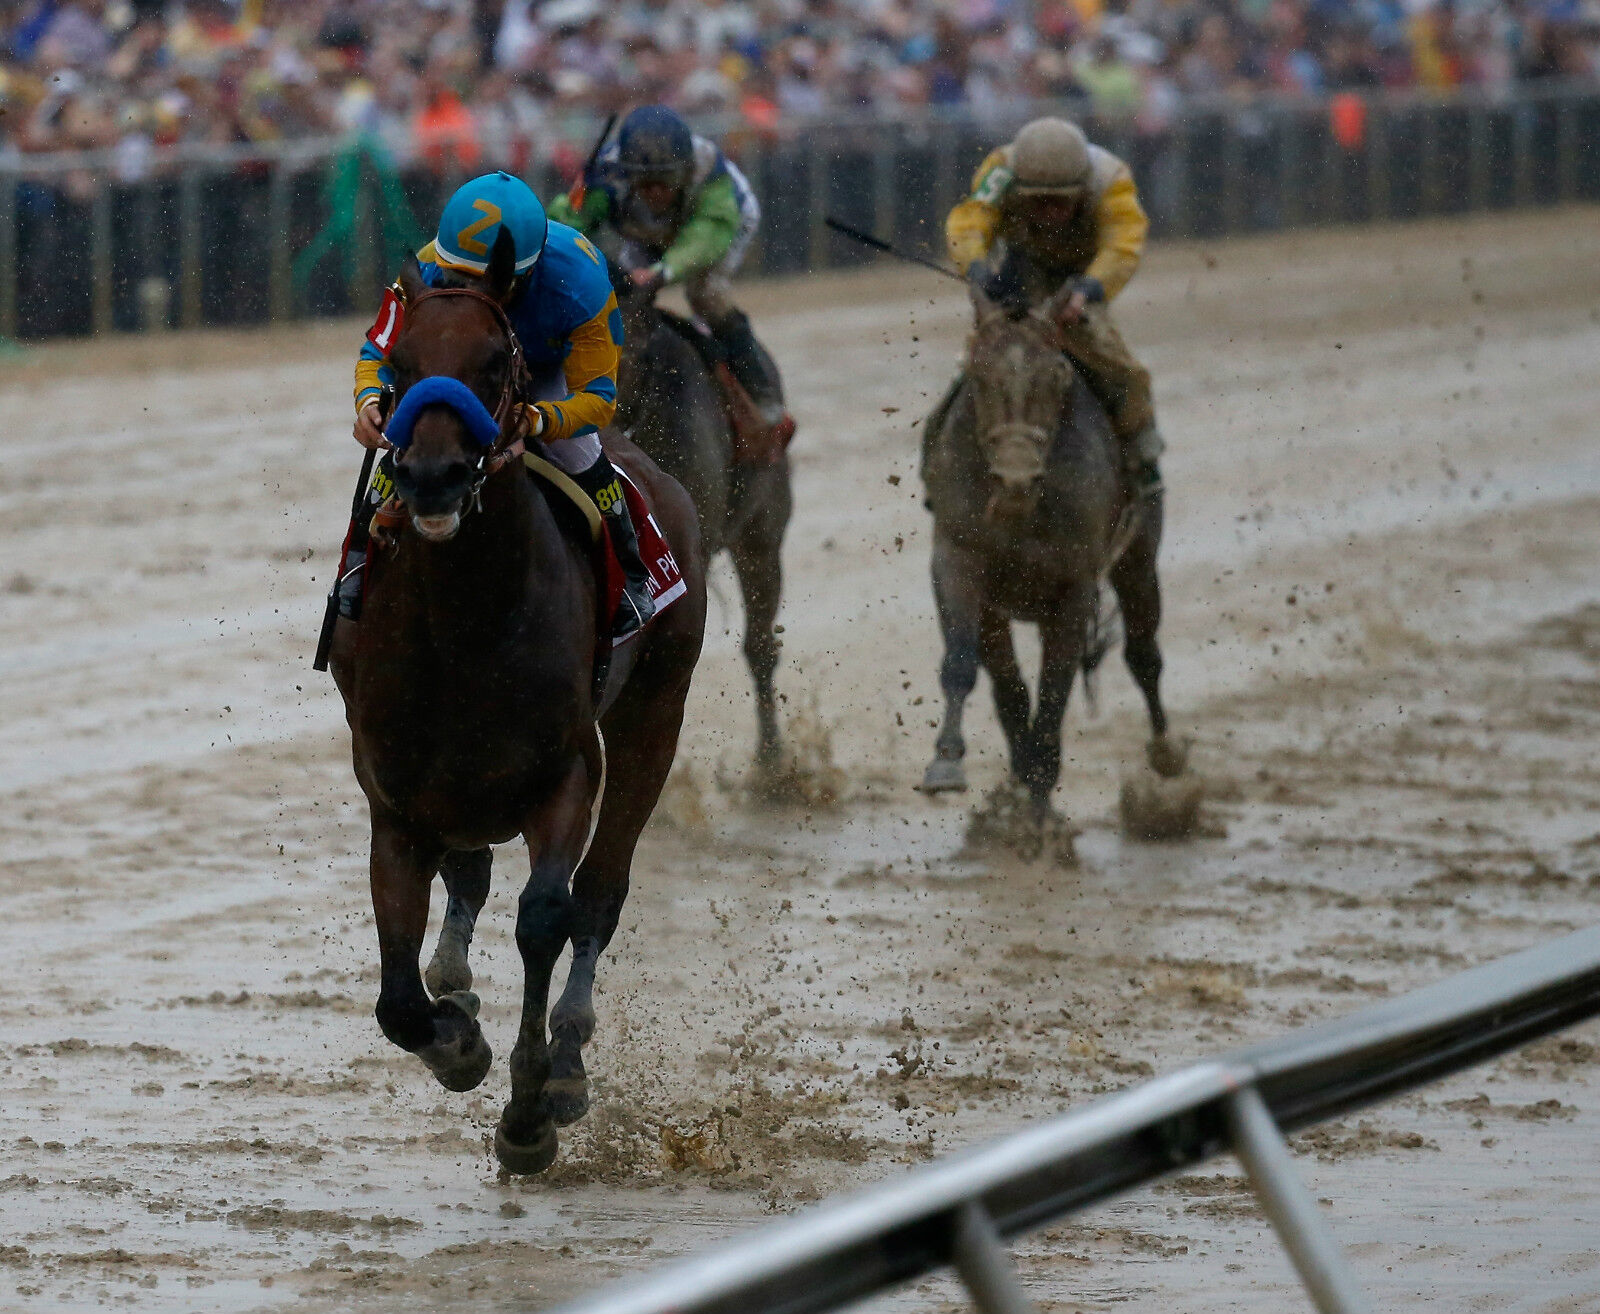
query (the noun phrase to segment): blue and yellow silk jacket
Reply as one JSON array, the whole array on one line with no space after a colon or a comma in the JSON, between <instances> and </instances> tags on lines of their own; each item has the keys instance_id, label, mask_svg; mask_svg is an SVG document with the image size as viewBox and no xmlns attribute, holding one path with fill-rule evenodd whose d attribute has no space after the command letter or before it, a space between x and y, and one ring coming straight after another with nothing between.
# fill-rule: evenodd
<instances>
[{"instance_id":1,"label":"blue and yellow silk jacket","mask_svg":"<svg viewBox=\"0 0 1600 1314\"><path fill-rule=\"evenodd\" d=\"M617 405L617 374L623 337L622 320L603 258L584 236L564 224L551 221L543 252L520 296L506 308L536 385L560 372L568 393L563 399L539 401L532 405L543 414L542 441L550 442L591 433L610 424ZM364 343L355 370L355 404L358 412L394 379L386 354L370 341ZM431 243L419 253L424 281L431 287L440 284L441 274Z\"/></svg>"}]
</instances>

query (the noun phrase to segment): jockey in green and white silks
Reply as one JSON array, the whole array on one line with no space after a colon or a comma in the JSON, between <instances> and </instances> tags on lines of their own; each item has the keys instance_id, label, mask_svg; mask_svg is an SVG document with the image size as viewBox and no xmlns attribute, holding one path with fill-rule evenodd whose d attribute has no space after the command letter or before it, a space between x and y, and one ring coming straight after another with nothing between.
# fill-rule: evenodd
<instances>
[{"instance_id":1,"label":"jockey in green and white silks","mask_svg":"<svg viewBox=\"0 0 1600 1314\"><path fill-rule=\"evenodd\" d=\"M600 444L599 430L610 423L616 408L622 322L604 258L581 234L565 224L549 221L537 195L521 180L501 171L474 179L457 190L443 210L437 237L418 254L424 283L431 287L474 287L503 228L513 236L516 278L503 304L531 375L530 396L522 398L530 437L539 439L549 460L570 474L601 510L628 584L616 623L619 636L641 627L653 613L647 574L617 475ZM356 438L367 447L384 446L379 398L395 377L387 358L404 308L397 282L385 297L385 306L361 350L355 370Z\"/></svg>"},{"instance_id":2,"label":"jockey in green and white silks","mask_svg":"<svg viewBox=\"0 0 1600 1314\"><path fill-rule=\"evenodd\" d=\"M732 299L732 281L761 222L759 202L744 175L712 141L694 134L680 116L664 105L635 108L623 121L616 140L603 149L583 182L581 203L574 206L569 196L555 198L550 215L592 236L608 227L622 239L619 258L639 287L682 284L692 310L714 334L727 356L728 364L770 426L789 425L779 384L756 343L748 318Z\"/></svg>"}]
</instances>

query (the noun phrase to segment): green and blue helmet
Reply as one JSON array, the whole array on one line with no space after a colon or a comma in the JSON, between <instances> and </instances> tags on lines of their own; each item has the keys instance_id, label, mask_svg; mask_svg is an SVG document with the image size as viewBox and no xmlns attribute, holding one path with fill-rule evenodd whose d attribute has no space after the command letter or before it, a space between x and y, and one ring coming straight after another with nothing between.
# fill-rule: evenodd
<instances>
[{"instance_id":1,"label":"green and blue helmet","mask_svg":"<svg viewBox=\"0 0 1600 1314\"><path fill-rule=\"evenodd\" d=\"M544 207L532 189L517 178L503 171L480 176L459 187L442 212L435 244L435 259L442 268L476 274L485 272L495 242L502 226L512 235L516 259L515 273L526 274L540 258L546 241L548 223Z\"/></svg>"}]
</instances>

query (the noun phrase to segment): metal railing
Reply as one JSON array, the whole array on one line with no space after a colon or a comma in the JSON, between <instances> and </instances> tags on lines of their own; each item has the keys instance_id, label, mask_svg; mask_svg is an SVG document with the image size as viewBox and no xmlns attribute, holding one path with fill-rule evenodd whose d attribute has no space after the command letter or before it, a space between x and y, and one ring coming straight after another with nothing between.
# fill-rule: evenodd
<instances>
[{"instance_id":1,"label":"metal railing","mask_svg":"<svg viewBox=\"0 0 1600 1314\"><path fill-rule=\"evenodd\" d=\"M1600 1013L1600 932L1599 925L1465 973L1362 1012L1157 1079L845 1199L823 1204L722 1248L560 1308L557 1314L818 1314L876 1294L945 1266L953 1267L983 1314L1023 1314L1031 1308L1004 1248L1003 1240L1232 1149L1318 1309L1328 1314L1352 1314L1367 1307L1310 1194L1297 1178L1284 1134L1493 1058L1525 1042Z\"/></svg>"},{"instance_id":2,"label":"metal railing","mask_svg":"<svg viewBox=\"0 0 1600 1314\"><path fill-rule=\"evenodd\" d=\"M361 139L31 156L0 150L0 339L208 324L250 324L369 310L392 270L394 250L426 228L464 172L461 165L406 157L390 143ZM1600 199L1600 88L1581 83L1496 96L1382 93L1342 102L1275 97L1190 101L1166 124L1086 117L1091 135L1130 162L1157 235L1209 236L1328 223L1359 222ZM1074 112L1078 106L1017 103L982 115L968 108L821 119L783 138L762 137L732 124L714 125L763 198L764 223L745 265L752 272L783 275L873 259L824 227L828 213L913 248L940 254L944 215L962 197L983 154L1040 111ZM498 163L518 170L547 197L567 183L554 160L579 157L596 125L575 123L564 142L498 139L481 143L480 169Z\"/></svg>"}]
</instances>

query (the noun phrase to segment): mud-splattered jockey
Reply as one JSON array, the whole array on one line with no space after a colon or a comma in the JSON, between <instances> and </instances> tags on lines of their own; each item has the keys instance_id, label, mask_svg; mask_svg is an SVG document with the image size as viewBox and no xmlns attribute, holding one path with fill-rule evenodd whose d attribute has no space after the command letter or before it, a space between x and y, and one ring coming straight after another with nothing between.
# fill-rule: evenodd
<instances>
[{"instance_id":1,"label":"mud-splattered jockey","mask_svg":"<svg viewBox=\"0 0 1600 1314\"><path fill-rule=\"evenodd\" d=\"M1157 461L1165 446L1155 422L1149 373L1133 356L1112 319L1108 306L1138 269L1148 227L1130 170L1117 156L1088 142L1078 126L1058 118L1043 118L1025 125L1013 142L992 152L976 171L971 194L952 210L945 227L950 258L992 298L1019 309L1037 306L1072 284L1058 317L1063 349L1107 410L1132 484L1145 497L1154 498L1162 487Z\"/></svg>"}]
</instances>

